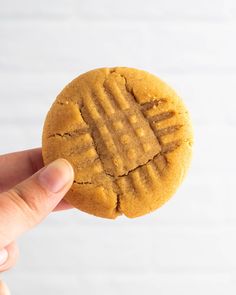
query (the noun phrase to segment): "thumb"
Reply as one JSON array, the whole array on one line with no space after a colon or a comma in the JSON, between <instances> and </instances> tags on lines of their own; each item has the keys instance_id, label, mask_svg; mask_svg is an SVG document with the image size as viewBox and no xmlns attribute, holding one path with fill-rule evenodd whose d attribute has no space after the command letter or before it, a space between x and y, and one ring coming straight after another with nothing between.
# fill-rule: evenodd
<instances>
[{"instance_id":1,"label":"thumb","mask_svg":"<svg viewBox=\"0 0 236 295\"><path fill-rule=\"evenodd\" d=\"M49 214L56 206L64 196L69 189L73 182L73 175L74 177L73 169L69 162L63 159L58 159L40 170L35 174L29 178L8 191L0 194L0 249L1 249L17 238L19 235L28 230L37 224Z\"/></svg>"}]
</instances>

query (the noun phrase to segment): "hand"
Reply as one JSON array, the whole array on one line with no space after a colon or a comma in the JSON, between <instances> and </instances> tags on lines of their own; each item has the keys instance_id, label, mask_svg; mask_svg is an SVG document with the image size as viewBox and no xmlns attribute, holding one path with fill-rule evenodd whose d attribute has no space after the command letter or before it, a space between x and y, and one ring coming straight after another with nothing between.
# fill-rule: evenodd
<instances>
[{"instance_id":1,"label":"hand","mask_svg":"<svg viewBox=\"0 0 236 295\"><path fill-rule=\"evenodd\" d=\"M19 236L41 222L51 211L72 208L62 198L69 189L73 182L74 175L72 166L65 159L58 159L44 168L41 153L41 149L34 149L0 156L0 272L7 270L15 264L18 254L18 249L15 240ZM6 293L1 293L1 282L0 285L0 295Z\"/></svg>"}]
</instances>

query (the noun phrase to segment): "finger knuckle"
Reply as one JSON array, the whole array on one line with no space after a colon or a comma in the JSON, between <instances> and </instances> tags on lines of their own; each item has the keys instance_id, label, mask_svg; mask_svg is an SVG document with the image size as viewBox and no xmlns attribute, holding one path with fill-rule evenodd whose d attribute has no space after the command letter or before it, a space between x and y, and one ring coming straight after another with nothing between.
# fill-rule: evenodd
<instances>
[{"instance_id":1,"label":"finger knuckle","mask_svg":"<svg viewBox=\"0 0 236 295\"><path fill-rule=\"evenodd\" d=\"M18 188L19 187L15 187L9 191L8 194L8 198L10 202L9 205L13 208L15 208L15 212L17 212L22 215L21 216L22 218L29 227L31 227L36 223L38 222L38 212L37 206L33 201L31 202L26 201L25 192Z\"/></svg>"}]
</instances>

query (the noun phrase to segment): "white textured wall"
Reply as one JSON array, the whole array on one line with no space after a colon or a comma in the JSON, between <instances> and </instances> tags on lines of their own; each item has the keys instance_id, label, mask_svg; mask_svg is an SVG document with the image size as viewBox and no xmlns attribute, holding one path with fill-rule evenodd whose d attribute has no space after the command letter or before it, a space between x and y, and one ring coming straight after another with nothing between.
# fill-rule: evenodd
<instances>
[{"instance_id":1,"label":"white textured wall","mask_svg":"<svg viewBox=\"0 0 236 295\"><path fill-rule=\"evenodd\" d=\"M79 74L95 67L123 65L145 69L156 74L173 86L184 99L191 112L195 131L195 154L190 173L174 198L158 211L148 216L132 220L120 218L115 221L99 219L78 211L71 211L53 214L40 226L20 239L21 257L17 267L3 276L9 285L14 295L78 294L91 295L141 294L182 295L236 294L236 193L235 189L236 111L236 2L232 0L130 0L83 0L39 0L0 0L0 154L33 147L40 146L42 127L46 113L58 92L72 79Z\"/></svg>"}]
</instances>

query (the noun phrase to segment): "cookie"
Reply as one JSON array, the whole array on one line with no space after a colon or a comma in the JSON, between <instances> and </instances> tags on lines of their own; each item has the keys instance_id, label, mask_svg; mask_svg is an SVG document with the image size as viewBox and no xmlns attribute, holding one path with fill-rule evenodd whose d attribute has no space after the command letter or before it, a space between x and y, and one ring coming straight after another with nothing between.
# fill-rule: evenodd
<instances>
[{"instance_id":1,"label":"cookie","mask_svg":"<svg viewBox=\"0 0 236 295\"><path fill-rule=\"evenodd\" d=\"M75 179L70 191L66 194L65 199L76 208L94 215L107 218L115 218L122 214L131 218L140 216L155 210L163 204L173 195L183 179L190 162L192 150L192 129L188 113L182 101L172 89L157 77L144 71L122 67L96 69L81 75L68 84L57 97L47 115L44 125L42 143L43 160L45 165L58 158L65 158L72 164L75 174Z\"/></svg>"}]
</instances>

